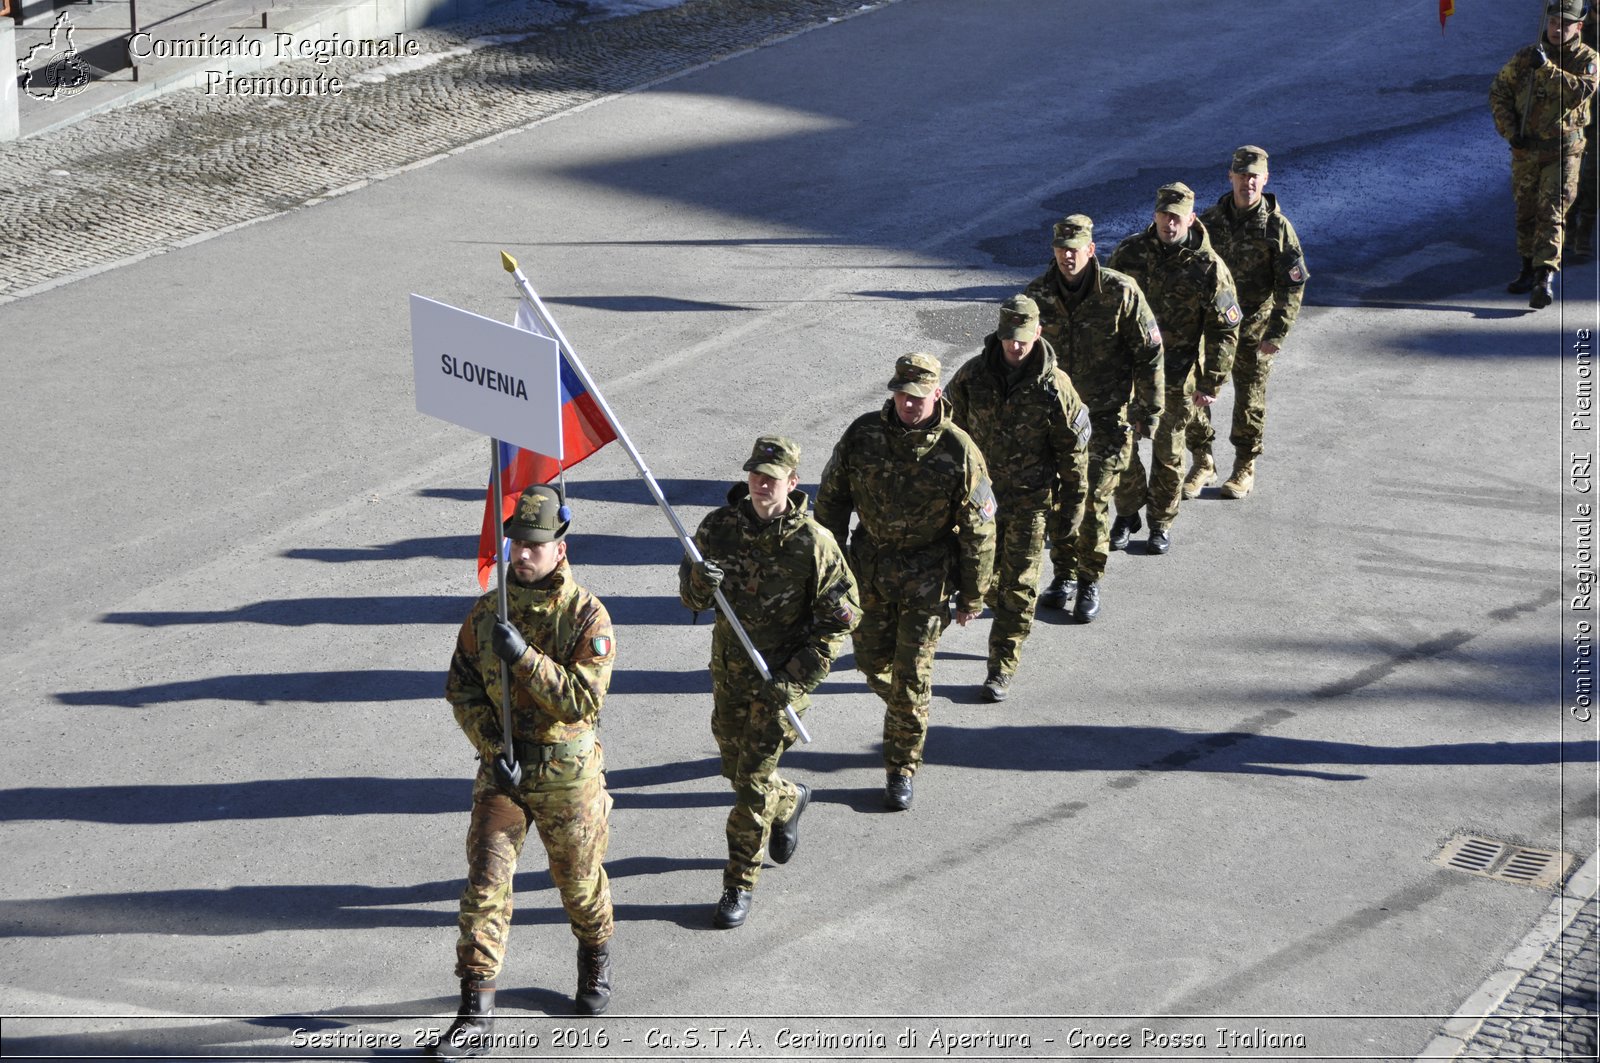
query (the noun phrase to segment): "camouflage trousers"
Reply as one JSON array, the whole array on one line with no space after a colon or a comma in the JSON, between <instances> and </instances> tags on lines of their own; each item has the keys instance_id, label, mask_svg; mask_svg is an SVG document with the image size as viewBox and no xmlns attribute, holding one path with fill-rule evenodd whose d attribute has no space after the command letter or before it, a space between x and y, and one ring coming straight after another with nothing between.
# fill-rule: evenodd
<instances>
[{"instance_id":1,"label":"camouflage trousers","mask_svg":"<svg viewBox=\"0 0 1600 1063\"><path fill-rule=\"evenodd\" d=\"M988 670L1009 677L1017 671L1021 647L1032 627L1042 565L1048 508L1014 510L1002 505L997 520L997 554L995 562L996 581L988 597L988 603L994 612L988 644Z\"/></svg>"},{"instance_id":2,"label":"camouflage trousers","mask_svg":"<svg viewBox=\"0 0 1600 1063\"><path fill-rule=\"evenodd\" d=\"M1577 192L1567 219L1569 225L1576 224L1580 218L1594 219L1600 206L1600 166L1597 166L1595 129L1591 125L1586 136L1586 143L1579 169L1579 175Z\"/></svg>"},{"instance_id":3,"label":"camouflage trousers","mask_svg":"<svg viewBox=\"0 0 1600 1063\"><path fill-rule=\"evenodd\" d=\"M524 765L525 779L515 799L495 787L487 769L481 770L474 787L474 801L467 838L468 878L460 900L456 977L486 980L495 978L500 972L513 911L514 874L530 823L536 826L549 860L550 876L557 888L575 937L586 946L607 942L613 933L613 910L608 878L601 864L609 842L608 816L614 802L605 789L602 753L598 745L586 757Z\"/></svg>"},{"instance_id":4,"label":"camouflage trousers","mask_svg":"<svg viewBox=\"0 0 1600 1063\"><path fill-rule=\"evenodd\" d=\"M743 667L715 668L711 728L719 750L722 775L731 782L736 800L725 824L729 858L723 876L724 887L753 891L758 881L773 823L785 822L793 813L798 803L798 788L778 775L779 758L799 738L779 705L769 705L757 697L761 684L759 675L746 660ZM802 698L795 704L796 714L803 716L807 699Z\"/></svg>"},{"instance_id":5,"label":"camouflage trousers","mask_svg":"<svg viewBox=\"0 0 1600 1063\"><path fill-rule=\"evenodd\" d=\"M1230 440L1240 461L1257 457L1263 450L1267 383L1276 355L1263 355L1259 349L1271 316L1272 304L1270 300L1248 318L1241 327L1232 373L1235 392ZM1189 450L1196 455L1212 452L1215 436L1210 407L1196 409L1188 423L1186 437Z\"/></svg>"},{"instance_id":6,"label":"camouflage trousers","mask_svg":"<svg viewBox=\"0 0 1600 1063\"><path fill-rule=\"evenodd\" d=\"M1140 454L1137 437L1133 439L1127 469L1122 473L1115 495L1115 508L1119 515L1130 516L1146 508L1149 524L1170 527L1178 515L1184 471L1183 462L1186 433L1195 409L1192 400L1194 391L1192 370L1179 386L1166 388L1163 412L1151 437L1151 463L1148 479Z\"/></svg>"},{"instance_id":7,"label":"camouflage trousers","mask_svg":"<svg viewBox=\"0 0 1600 1063\"><path fill-rule=\"evenodd\" d=\"M1076 534L1056 534L1052 528L1051 562L1055 575L1076 575L1081 581L1096 582L1103 576L1109 554L1109 512L1118 481L1128 463L1134 437L1121 409L1092 414L1082 512L1076 523Z\"/></svg>"},{"instance_id":8,"label":"camouflage trousers","mask_svg":"<svg viewBox=\"0 0 1600 1063\"><path fill-rule=\"evenodd\" d=\"M1583 153L1583 141L1579 140L1572 148L1556 153L1513 152L1511 169L1512 189L1515 205L1518 256L1530 258L1535 268L1559 269L1567 214L1576 200Z\"/></svg>"},{"instance_id":9,"label":"camouflage trousers","mask_svg":"<svg viewBox=\"0 0 1600 1063\"><path fill-rule=\"evenodd\" d=\"M887 598L878 592L869 578L860 581L861 619L852 636L857 668L862 672L870 689L886 702L883 738L886 773L913 775L922 763L931 697L931 677L937 643L951 620L947 603L941 600L931 607L920 607Z\"/></svg>"}]
</instances>

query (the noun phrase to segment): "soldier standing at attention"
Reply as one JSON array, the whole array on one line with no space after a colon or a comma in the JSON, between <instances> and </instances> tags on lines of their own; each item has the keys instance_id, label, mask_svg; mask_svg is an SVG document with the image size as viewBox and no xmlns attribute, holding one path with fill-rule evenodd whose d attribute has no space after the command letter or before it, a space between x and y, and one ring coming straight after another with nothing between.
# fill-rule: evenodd
<instances>
[{"instance_id":1,"label":"soldier standing at attention","mask_svg":"<svg viewBox=\"0 0 1600 1063\"><path fill-rule=\"evenodd\" d=\"M1220 492L1225 498L1245 498L1254 486L1257 459L1263 448L1267 380L1274 362L1298 316L1308 275L1298 236L1273 195L1263 192L1269 177L1267 152L1250 144L1235 150L1228 175L1232 190L1200 216L1214 248L1232 272L1243 315L1232 371L1235 393L1230 440L1235 448L1235 466ZM1184 498L1193 498L1217 477L1212 451L1215 436L1209 408L1202 408L1188 426L1187 441L1194 460L1182 490Z\"/></svg>"},{"instance_id":2,"label":"soldier standing at attention","mask_svg":"<svg viewBox=\"0 0 1600 1063\"><path fill-rule=\"evenodd\" d=\"M566 559L570 513L554 486L532 485L523 492L503 532L511 541L507 621L498 620L495 591L479 598L460 629L445 692L459 724L480 757L467 840L468 878L460 903L456 972L462 992L458 1017L432 1049L434 1057L451 1061L478 1055L492 1047L495 980L501 968L513 907L513 876L530 825L536 826L549 858L550 871L578 943L578 989L574 1008L578 1014L599 1014L609 1006L613 902L602 860L608 847L611 800L604 786L603 752L595 733L615 658L612 624L603 603L576 583ZM503 749L501 725L501 661L508 665L515 748Z\"/></svg>"},{"instance_id":3,"label":"soldier standing at attention","mask_svg":"<svg viewBox=\"0 0 1600 1063\"><path fill-rule=\"evenodd\" d=\"M1596 51L1579 40L1584 14L1584 0L1553 0L1547 5L1545 31L1540 41L1517 52L1498 73L1490 89L1489 102L1496 129L1511 146L1512 187L1516 208L1517 247L1522 269L1506 290L1515 294L1530 292L1529 306L1537 310L1553 302L1553 279L1560 267L1565 219L1577 196L1579 174L1597 79Z\"/></svg>"},{"instance_id":4,"label":"soldier standing at attention","mask_svg":"<svg viewBox=\"0 0 1600 1063\"><path fill-rule=\"evenodd\" d=\"M954 619L962 626L979 615L993 574L996 503L983 457L969 436L952 422L940 385L941 363L929 353L900 356L888 387L894 394L880 410L863 415L847 427L822 473L815 518L841 542L849 542L848 556L858 584L863 615L852 637L857 664L869 687L885 701L884 758L887 776L884 807L897 811L909 810L913 800L912 777L922 763L931 694L931 674L937 642L950 621L950 598L956 596ZM846 539L852 511L859 515L853 538Z\"/></svg>"},{"instance_id":5,"label":"soldier standing at attention","mask_svg":"<svg viewBox=\"0 0 1600 1063\"><path fill-rule=\"evenodd\" d=\"M1144 293L1160 327L1164 343L1165 400L1158 426L1138 425L1152 440L1148 485L1135 438L1128 469L1123 472L1116 494L1117 517L1111 528L1110 548L1121 550L1141 527L1139 510L1146 507L1150 523L1148 543L1151 553L1164 554L1171 548L1170 529L1179 512L1186 430L1196 408L1210 408L1227 380L1232 365L1242 313L1235 294L1231 272L1211 245L1204 225L1195 216L1193 191L1183 183L1172 183L1157 190L1153 225L1119 243L1108 265L1134 278Z\"/></svg>"},{"instance_id":6,"label":"soldier standing at attention","mask_svg":"<svg viewBox=\"0 0 1600 1063\"><path fill-rule=\"evenodd\" d=\"M718 612L712 638L713 708L711 726L720 753L722 774L734 787L735 803L726 823L729 857L713 922L719 928L734 928L745 923L765 852L777 864L788 863L798 846L800 817L809 803L810 787L778 776L779 758L799 737L783 711L786 704L803 715L811 692L826 677L846 635L855 628L860 611L854 579L835 537L807 514L809 498L798 489L799 445L782 436L761 436L743 467L749 478L728 491L728 504L708 514L694 536L703 561L680 563L680 600L696 612L712 607L717 587L766 663L772 679L764 682L725 616Z\"/></svg>"},{"instance_id":7,"label":"soldier standing at attention","mask_svg":"<svg viewBox=\"0 0 1600 1063\"><path fill-rule=\"evenodd\" d=\"M1055 224L1053 232L1054 263L1025 290L1039 306L1044 337L1055 348L1060 365L1091 412L1091 427L1083 512L1074 536L1070 527L1051 528L1053 581L1041 600L1048 607L1061 608L1076 595L1075 616L1080 623L1090 623L1100 612L1099 586L1109 553L1109 510L1114 489L1131 451L1130 421L1155 424L1162 411L1164 375L1161 332L1139 285L1125 274L1100 266L1095 256L1092 220L1076 213Z\"/></svg>"},{"instance_id":8,"label":"soldier standing at attention","mask_svg":"<svg viewBox=\"0 0 1600 1063\"><path fill-rule=\"evenodd\" d=\"M1057 366L1055 350L1042 338L1038 305L1026 295L1016 295L1001 304L998 328L985 338L982 351L958 369L946 391L954 422L973 437L992 472L998 505L996 579L988 599L994 610L988 648L988 676L983 688L989 702L1004 701L1033 619L1049 511L1056 510L1058 526L1069 527L1082 501L1090 416L1065 373Z\"/></svg>"}]
</instances>

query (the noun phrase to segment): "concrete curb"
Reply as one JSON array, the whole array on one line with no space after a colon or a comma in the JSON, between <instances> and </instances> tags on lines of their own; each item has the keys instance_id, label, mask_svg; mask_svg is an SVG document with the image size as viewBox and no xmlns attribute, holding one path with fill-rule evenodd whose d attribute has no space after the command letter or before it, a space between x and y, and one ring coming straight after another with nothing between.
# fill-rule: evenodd
<instances>
[{"instance_id":1,"label":"concrete curb","mask_svg":"<svg viewBox=\"0 0 1600 1063\"><path fill-rule=\"evenodd\" d=\"M1416 1060L1453 1060L1463 1052L1486 1020L1560 939L1587 902L1595 897L1600 879L1600 853L1595 853L1569 879L1562 892L1554 898L1529 932L1502 960L1500 969L1491 974L1463 1003Z\"/></svg>"}]
</instances>

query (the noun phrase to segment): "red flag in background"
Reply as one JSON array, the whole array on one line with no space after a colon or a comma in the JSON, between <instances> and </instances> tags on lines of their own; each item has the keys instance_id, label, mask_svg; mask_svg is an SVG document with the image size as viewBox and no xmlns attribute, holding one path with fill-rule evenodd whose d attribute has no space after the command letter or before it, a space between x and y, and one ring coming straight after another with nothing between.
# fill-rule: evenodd
<instances>
[{"instance_id":1,"label":"red flag in background","mask_svg":"<svg viewBox=\"0 0 1600 1063\"><path fill-rule=\"evenodd\" d=\"M1454 0L1439 0L1439 19L1442 32L1445 27L1447 19L1455 13L1455 9Z\"/></svg>"},{"instance_id":2,"label":"red flag in background","mask_svg":"<svg viewBox=\"0 0 1600 1063\"><path fill-rule=\"evenodd\" d=\"M553 482L564 469L573 466L616 438L615 431L598 404L563 356L560 363L561 411L564 458L560 460L499 441L502 495L497 516L492 480L488 486L478 552L478 582L486 589L495 567L497 543L503 550L502 522L513 510L522 491L531 484ZM525 302L519 301L515 322L517 327L542 335L546 334Z\"/></svg>"}]
</instances>

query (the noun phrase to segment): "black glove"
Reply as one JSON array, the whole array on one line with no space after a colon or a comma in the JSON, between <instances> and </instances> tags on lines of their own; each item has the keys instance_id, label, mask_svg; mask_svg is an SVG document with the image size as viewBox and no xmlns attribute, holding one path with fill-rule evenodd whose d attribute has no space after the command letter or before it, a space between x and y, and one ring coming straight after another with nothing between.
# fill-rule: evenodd
<instances>
[{"instance_id":1,"label":"black glove","mask_svg":"<svg viewBox=\"0 0 1600 1063\"><path fill-rule=\"evenodd\" d=\"M508 793L515 793L518 789L522 780L522 768L519 762L508 761L503 753L496 756L492 763L492 768L495 780L498 786Z\"/></svg>"},{"instance_id":2,"label":"black glove","mask_svg":"<svg viewBox=\"0 0 1600 1063\"><path fill-rule=\"evenodd\" d=\"M514 665L528 649L528 643L521 633L505 620L497 620L492 633L492 646L496 655L508 665Z\"/></svg>"},{"instance_id":3,"label":"black glove","mask_svg":"<svg viewBox=\"0 0 1600 1063\"><path fill-rule=\"evenodd\" d=\"M713 593L722 583L725 577L723 571L717 563L709 559L703 559L692 564L692 572L693 578L697 585Z\"/></svg>"}]
</instances>

